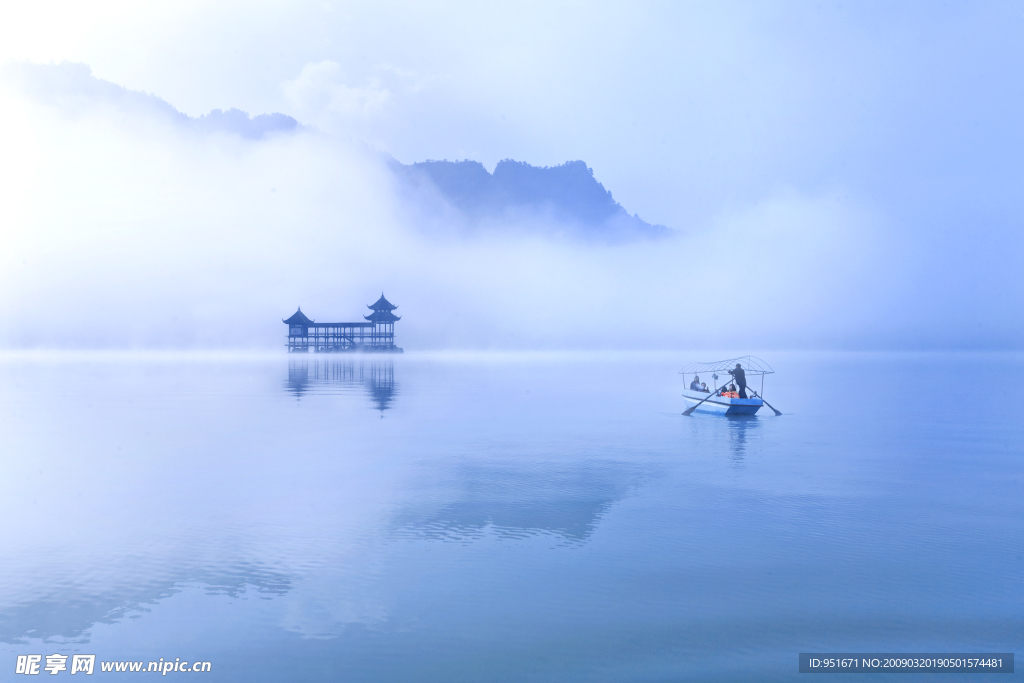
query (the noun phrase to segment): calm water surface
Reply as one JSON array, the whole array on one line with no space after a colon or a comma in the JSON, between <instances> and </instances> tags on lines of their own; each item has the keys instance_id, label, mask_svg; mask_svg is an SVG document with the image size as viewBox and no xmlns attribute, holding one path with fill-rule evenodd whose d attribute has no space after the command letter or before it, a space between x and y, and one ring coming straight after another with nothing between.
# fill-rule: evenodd
<instances>
[{"instance_id":1,"label":"calm water surface","mask_svg":"<svg viewBox=\"0 0 1024 683\"><path fill-rule=\"evenodd\" d=\"M1014 404L1024 382L1024 357L1017 355L852 355L761 354L779 370L766 384L766 397L786 414L733 419L709 415L683 416L681 365L730 354L689 355L332 357L98 356L7 356L0 359L0 448L2 452L0 610L0 680L13 680L17 654L96 653L98 661L205 660L213 663L209 681L625 681L796 680L799 651L1024 652L1024 422ZM983 390L999 377L1007 392Z\"/></svg>"}]
</instances>

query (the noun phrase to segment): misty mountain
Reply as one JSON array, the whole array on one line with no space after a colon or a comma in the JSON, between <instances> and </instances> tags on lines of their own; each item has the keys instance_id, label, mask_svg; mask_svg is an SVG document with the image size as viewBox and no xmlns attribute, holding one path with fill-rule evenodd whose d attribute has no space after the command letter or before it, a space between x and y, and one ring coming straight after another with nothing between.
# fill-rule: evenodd
<instances>
[{"instance_id":1,"label":"misty mountain","mask_svg":"<svg viewBox=\"0 0 1024 683\"><path fill-rule=\"evenodd\" d=\"M492 175L481 163L474 161L426 161L405 165L393 160L391 167L407 189L417 193L422 201L431 190L462 215L468 224L475 226L513 223L519 225L533 226L542 231L565 230L581 236L621 241L669 236L673 231L661 225L652 225L627 212L594 176L593 171L582 160L570 161L555 167L536 167L524 162L507 159L499 162Z\"/></svg>"},{"instance_id":2,"label":"misty mountain","mask_svg":"<svg viewBox=\"0 0 1024 683\"><path fill-rule=\"evenodd\" d=\"M248 113L234 108L224 111L217 109L198 117L191 117L157 96L133 90L93 76L89 65L67 62L56 64L35 64L24 62L8 64L1 69L4 78L17 84L28 95L37 101L74 114L103 106L113 107L126 113L136 113L166 120L201 133L226 133L238 135L245 139L258 140L270 134L292 132L300 127L295 118L279 113L263 114L251 117Z\"/></svg>"},{"instance_id":3,"label":"misty mountain","mask_svg":"<svg viewBox=\"0 0 1024 683\"><path fill-rule=\"evenodd\" d=\"M192 120L195 127L202 132L231 132L248 139L261 139L269 134L279 132L290 132L296 129L299 124L293 117L280 113L262 114L250 117L248 113L235 108L224 111L216 108L209 113Z\"/></svg>"}]
</instances>

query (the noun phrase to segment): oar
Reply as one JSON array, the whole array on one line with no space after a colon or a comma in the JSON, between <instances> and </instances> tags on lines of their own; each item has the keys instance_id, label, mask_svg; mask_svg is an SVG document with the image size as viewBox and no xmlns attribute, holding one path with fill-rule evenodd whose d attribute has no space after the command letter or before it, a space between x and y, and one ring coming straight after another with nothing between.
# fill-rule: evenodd
<instances>
[{"instance_id":1,"label":"oar","mask_svg":"<svg viewBox=\"0 0 1024 683\"><path fill-rule=\"evenodd\" d=\"M761 399L763 403L773 410L776 416L781 416L782 413L769 404L763 397L759 396L756 390L750 389L751 393L756 397Z\"/></svg>"},{"instance_id":2,"label":"oar","mask_svg":"<svg viewBox=\"0 0 1024 683\"><path fill-rule=\"evenodd\" d=\"M709 393L706 397L696 404L682 413L682 415L687 416L691 415L694 410L700 405L707 400L720 392L717 388L715 391Z\"/></svg>"}]
</instances>

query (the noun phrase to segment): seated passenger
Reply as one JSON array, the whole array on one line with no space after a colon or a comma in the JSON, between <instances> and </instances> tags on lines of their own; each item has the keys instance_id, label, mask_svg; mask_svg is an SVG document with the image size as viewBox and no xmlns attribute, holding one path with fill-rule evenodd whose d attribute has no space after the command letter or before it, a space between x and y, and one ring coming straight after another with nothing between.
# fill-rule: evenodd
<instances>
[{"instance_id":1,"label":"seated passenger","mask_svg":"<svg viewBox=\"0 0 1024 683\"><path fill-rule=\"evenodd\" d=\"M700 383L699 376L695 375L693 380L689 386L690 390L699 391L700 389Z\"/></svg>"},{"instance_id":2,"label":"seated passenger","mask_svg":"<svg viewBox=\"0 0 1024 683\"><path fill-rule=\"evenodd\" d=\"M705 383L701 382L701 386L700 384L701 389L700 390L706 393L709 393L709 390L707 388Z\"/></svg>"}]
</instances>

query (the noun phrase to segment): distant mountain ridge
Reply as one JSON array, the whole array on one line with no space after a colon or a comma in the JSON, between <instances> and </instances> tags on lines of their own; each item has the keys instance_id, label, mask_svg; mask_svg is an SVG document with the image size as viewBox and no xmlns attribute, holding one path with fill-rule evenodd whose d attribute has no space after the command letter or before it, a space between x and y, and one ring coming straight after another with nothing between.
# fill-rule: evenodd
<instances>
[{"instance_id":1,"label":"distant mountain ridge","mask_svg":"<svg viewBox=\"0 0 1024 683\"><path fill-rule=\"evenodd\" d=\"M75 112L83 111L104 104L147 114L202 133L230 133L249 140L260 140L274 134L295 132L301 128L297 120L282 113L261 114L254 116L235 108L225 111L217 109L198 117L191 117L157 96L133 90L93 76L90 67L84 64L67 62L56 64L36 64L21 62L0 66L0 78L18 83L23 91L41 103Z\"/></svg>"},{"instance_id":2,"label":"distant mountain ridge","mask_svg":"<svg viewBox=\"0 0 1024 683\"><path fill-rule=\"evenodd\" d=\"M404 165L384 155L420 219L439 229L511 231L569 235L580 238L617 242L671 236L675 231L643 221L637 214L630 215L595 177L585 162L578 160L551 167L539 167L510 159L499 161L492 174L477 161L427 161ZM215 109L198 117L189 116L157 96L127 88L94 76L89 66L80 63L40 64L13 62L0 66L0 83L11 83L37 102L77 116L85 112L97 112L123 124L139 119L160 120L199 134L231 134L252 142L309 130L288 114L271 113L252 116L238 109Z\"/></svg>"},{"instance_id":3,"label":"distant mountain ridge","mask_svg":"<svg viewBox=\"0 0 1024 683\"><path fill-rule=\"evenodd\" d=\"M393 161L392 168L400 178L414 186L430 185L451 205L472 222L511 220L542 223L546 220L566 226L583 236L622 240L668 236L674 232L662 225L652 225L627 212L594 176L593 171L580 159L552 167L536 167L524 162L506 159L499 162L492 175L477 161L427 161L404 165Z\"/></svg>"}]
</instances>

